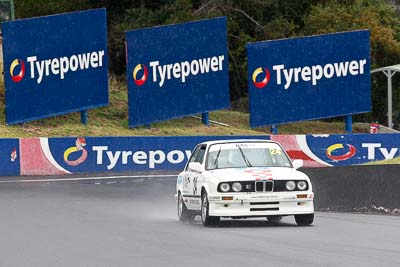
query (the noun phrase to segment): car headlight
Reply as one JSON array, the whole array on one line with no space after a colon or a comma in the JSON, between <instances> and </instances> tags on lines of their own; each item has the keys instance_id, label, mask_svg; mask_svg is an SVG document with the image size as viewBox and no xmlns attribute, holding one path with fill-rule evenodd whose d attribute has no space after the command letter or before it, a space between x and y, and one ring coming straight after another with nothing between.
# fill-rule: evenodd
<instances>
[{"instance_id":1,"label":"car headlight","mask_svg":"<svg viewBox=\"0 0 400 267\"><path fill-rule=\"evenodd\" d=\"M305 181L298 181L297 184L297 188L300 190L305 190L307 187L307 182Z\"/></svg>"},{"instance_id":2,"label":"car headlight","mask_svg":"<svg viewBox=\"0 0 400 267\"><path fill-rule=\"evenodd\" d=\"M286 189L289 191L293 191L296 187L296 183L293 181L287 181L285 185Z\"/></svg>"},{"instance_id":3,"label":"car headlight","mask_svg":"<svg viewBox=\"0 0 400 267\"><path fill-rule=\"evenodd\" d=\"M241 183L237 182L236 182L232 184L232 190L236 192L240 192L242 190L242 186Z\"/></svg>"},{"instance_id":4,"label":"car headlight","mask_svg":"<svg viewBox=\"0 0 400 267\"><path fill-rule=\"evenodd\" d=\"M224 192L228 192L230 189L230 185L227 183L221 183L220 186L221 191Z\"/></svg>"}]
</instances>

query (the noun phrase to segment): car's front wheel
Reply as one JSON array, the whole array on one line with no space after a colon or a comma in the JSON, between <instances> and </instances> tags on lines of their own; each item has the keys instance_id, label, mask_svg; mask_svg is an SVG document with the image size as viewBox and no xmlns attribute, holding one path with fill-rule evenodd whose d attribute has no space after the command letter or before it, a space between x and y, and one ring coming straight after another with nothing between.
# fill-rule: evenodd
<instances>
[{"instance_id":1,"label":"car's front wheel","mask_svg":"<svg viewBox=\"0 0 400 267\"><path fill-rule=\"evenodd\" d=\"M209 207L208 196L206 192L203 192L202 196L201 209L201 219L202 223L204 226L208 226L213 225L218 223L220 219L220 217L213 216L209 216Z\"/></svg>"},{"instance_id":2,"label":"car's front wheel","mask_svg":"<svg viewBox=\"0 0 400 267\"><path fill-rule=\"evenodd\" d=\"M190 221L194 219L194 215L191 214L187 208L185 204L182 196L180 192L179 191L178 198L177 208L178 210L178 215L179 221L183 222L186 221Z\"/></svg>"},{"instance_id":3,"label":"car's front wheel","mask_svg":"<svg viewBox=\"0 0 400 267\"><path fill-rule=\"evenodd\" d=\"M303 214L299 215L295 215L295 220L297 224L297 225L302 226L307 226L312 224L314 219L314 214Z\"/></svg>"}]
</instances>

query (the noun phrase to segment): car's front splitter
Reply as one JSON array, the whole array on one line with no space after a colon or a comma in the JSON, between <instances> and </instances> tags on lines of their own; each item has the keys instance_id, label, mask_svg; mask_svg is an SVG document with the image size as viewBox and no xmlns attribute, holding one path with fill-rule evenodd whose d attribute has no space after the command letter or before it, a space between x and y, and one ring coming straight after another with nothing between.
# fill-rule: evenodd
<instances>
[{"instance_id":1,"label":"car's front splitter","mask_svg":"<svg viewBox=\"0 0 400 267\"><path fill-rule=\"evenodd\" d=\"M213 195L209 196L209 216L234 217L246 217L259 216L282 215L309 214L314 212L314 207L313 202L314 194L310 192L294 193L247 194L219 195Z\"/></svg>"}]
</instances>

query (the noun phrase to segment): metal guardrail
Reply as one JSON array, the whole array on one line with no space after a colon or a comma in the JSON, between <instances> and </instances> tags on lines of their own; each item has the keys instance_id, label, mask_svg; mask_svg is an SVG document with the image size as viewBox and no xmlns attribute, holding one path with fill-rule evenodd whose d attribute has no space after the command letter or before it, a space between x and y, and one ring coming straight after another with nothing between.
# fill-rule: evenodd
<instances>
[{"instance_id":1,"label":"metal guardrail","mask_svg":"<svg viewBox=\"0 0 400 267\"><path fill-rule=\"evenodd\" d=\"M395 129L390 128L386 126L379 124L380 129L379 132L380 133L400 133L400 131L399 131ZM367 129L369 129L370 125L369 123L354 123L354 125L356 125L364 127Z\"/></svg>"}]
</instances>

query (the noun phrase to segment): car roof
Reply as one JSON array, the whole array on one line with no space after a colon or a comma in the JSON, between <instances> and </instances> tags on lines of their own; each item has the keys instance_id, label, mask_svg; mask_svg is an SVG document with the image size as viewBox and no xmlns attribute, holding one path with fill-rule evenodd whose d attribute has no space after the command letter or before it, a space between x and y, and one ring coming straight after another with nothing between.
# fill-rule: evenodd
<instances>
[{"instance_id":1,"label":"car roof","mask_svg":"<svg viewBox=\"0 0 400 267\"><path fill-rule=\"evenodd\" d=\"M206 141L199 144L204 145L209 145L225 143L235 143L252 142L259 142L274 143L278 143L276 142L271 140L263 139L223 139L221 140L214 140Z\"/></svg>"}]
</instances>

